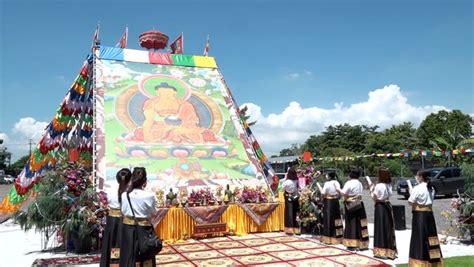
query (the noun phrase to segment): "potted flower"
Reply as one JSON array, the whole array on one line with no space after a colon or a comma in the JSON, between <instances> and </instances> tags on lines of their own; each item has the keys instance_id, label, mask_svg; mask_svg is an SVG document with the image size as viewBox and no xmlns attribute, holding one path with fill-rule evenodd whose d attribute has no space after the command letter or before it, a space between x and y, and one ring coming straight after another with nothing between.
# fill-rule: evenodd
<instances>
[{"instance_id":1,"label":"potted flower","mask_svg":"<svg viewBox=\"0 0 474 267\"><path fill-rule=\"evenodd\" d=\"M243 203L263 203L268 202L268 200L264 190L263 191L262 187L258 186L256 188L252 188L245 186L244 186L243 190L239 193L238 197L240 202Z\"/></svg>"},{"instance_id":2,"label":"potted flower","mask_svg":"<svg viewBox=\"0 0 474 267\"><path fill-rule=\"evenodd\" d=\"M197 191L193 189L188 197L188 201L192 206L195 205L203 205L214 204L215 201L213 196L212 195L210 188L204 188L206 189L201 189L197 190Z\"/></svg>"},{"instance_id":3,"label":"potted flower","mask_svg":"<svg viewBox=\"0 0 474 267\"><path fill-rule=\"evenodd\" d=\"M301 229L301 233L316 234L320 234L322 227L322 211L319 205L317 205L320 199L316 198L310 188L306 187L301 190L300 195L299 201L300 209L298 213L299 222Z\"/></svg>"}]
</instances>

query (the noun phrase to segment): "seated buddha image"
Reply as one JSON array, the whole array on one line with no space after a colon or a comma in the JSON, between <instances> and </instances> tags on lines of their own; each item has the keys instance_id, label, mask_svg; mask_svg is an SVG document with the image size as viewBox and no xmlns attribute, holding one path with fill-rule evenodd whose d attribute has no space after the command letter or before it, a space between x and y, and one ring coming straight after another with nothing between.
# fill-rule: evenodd
<instances>
[{"instance_id":1,"label":"seated buddha image","mask_svg":"<svg viewBox=\"0 0 474 267\"><path fill-rule=\"evenodd\" d=\"M199 125L199 117L193 105L185 99L178 97L177 89L167 83L163 82L154 87L156 95L146 100L143 104L143 110L144 120L141 129L142 138L145 143L157 143L161 142L184 143L213 143L218 142L215 134L209 129Z\"/></svg>"}]
</instances>

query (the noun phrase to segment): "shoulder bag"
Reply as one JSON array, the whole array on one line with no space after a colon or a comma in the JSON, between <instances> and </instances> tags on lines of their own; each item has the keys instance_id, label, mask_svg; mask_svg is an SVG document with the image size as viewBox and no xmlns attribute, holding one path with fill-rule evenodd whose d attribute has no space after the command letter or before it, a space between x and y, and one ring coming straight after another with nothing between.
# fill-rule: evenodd
<instances>
[{"instance_id":1,"label":"shoulder bag","mask_svg":"<svg viewBox=\"0 0 474 267\"><path fill-rule=\"evenodd\" d=\"M162 243L156 234L153 227L138 227L138 223L136 219L133 207L130 200L129 193L127 193L127 197L135 222L135 228L137 232L138 240L138 251L137 260L144 260L153 258L157 254L161 251L162 247Z\"/></svg>"},{"instance_id":2,"label":"shoulder bag","mask_svg":"<svg viewBox=\"0 0 474 267\"><path fill-rule=\"evenodd\" d=\"M353 212L357 211L362 208L362 200L358 197L356 198L349 201L348 202L346 198L345 204L346 210L349 212Z\"/></svg>"},{"instance_id":3,"label":"shoulder bag","mask_svg":"<svg viewBox=\"0 0 474 267\"><path fill-rule=\"evenodd\" d=\"M346 210L349 212L354 212L362 208L362 201L359 199L355 199L357 200L349 201L345 201Z\"/></svg>"}]
</instances>

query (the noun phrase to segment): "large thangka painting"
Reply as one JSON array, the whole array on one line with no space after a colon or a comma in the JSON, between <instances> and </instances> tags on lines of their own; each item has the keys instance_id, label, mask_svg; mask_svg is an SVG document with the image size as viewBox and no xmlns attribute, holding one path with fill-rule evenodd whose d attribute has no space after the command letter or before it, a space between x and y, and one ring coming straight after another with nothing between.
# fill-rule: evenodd
<instances>
[{"instance_id":1,"label":"large thangka painting","mask_svg":"<svg viewBox=\"0 0 474 267\"><path fill-rule=\"evenodd\" d=\"M262 184L261 172L246 138L232 102L218 69L177 66L159 65L120 61L98 60L96 70L96 82L97 94L96 98L97 152L97 172L108 183L115 183L115 174L120 168L146 167L151 187L165 189L171 188L180 189L187 187L214 187L218 185L224 186L228 184L235 186Z\"/></svg>"}]
</instances>

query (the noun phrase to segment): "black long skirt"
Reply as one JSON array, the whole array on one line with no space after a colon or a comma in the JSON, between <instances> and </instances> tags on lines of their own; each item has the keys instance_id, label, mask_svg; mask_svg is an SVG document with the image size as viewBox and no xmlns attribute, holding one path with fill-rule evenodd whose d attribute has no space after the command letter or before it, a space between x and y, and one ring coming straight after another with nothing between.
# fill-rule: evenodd
<instances>
[{"instance_id":1,"label":"black long skirt","mask_svg":"<svg viewBox=\"0 0 474 267\"><path fill-rule=\"evenodd\" d=\"M299 198L294 198L285 193L285 206L284 219L285 233L294 234L299 234L300 232L299 226L297 220L296 221L297 214L299 211Z\"/></svg>"},{"instance_id":2,"label":"black long skirt","mask_svg":"<svg viewBox=\"0 0 474 267\"><path fill-rule=\"evenodd\" d=\"M365 203L361 202L361 208L355 211L349 212L345 206L345 228L344 232L343 245L351 249L356 249L363 250L368 249L369 244L368 223L364 204Z\"/></svg>"},{"instance_id":3,"label":"black long skirt","mask_svg":"<svg viewBox=\"0 0 474 267\"><path fill-rule=\"evenodd\" d=\"M156 258L154 257L150 259L138 259L137 255L139 250L138 243L138 235L135 227L140 227L149 228L153 226L138 226L123 224L122 228L122 232L120 248L120 267L136 267L135 263L140 263L140 267L145 266L143 265L156 267ZM150 260L152 265L149 264Z\"/></svg>"},{"instance_id":4,"label":"black long skirt","mask_svg":"<svg viewBox=\"0 0 474 267\"><path fill-rule=\"evenodd\" d=\"M111 264L118 264L119 256L119 251L122 227L122 217L117 217L107 216L102 246L100 265L100 267L107 267Z\"/></svg>"},{"instance_id":5,"label":"black long skirt","mask_svg":"<svg viewBox=\"0 0 474 267\"><path fill-rule=\"evenodd\" d=\"M444 265L438 237L436 227L435 220L432 211L416 211L414 210L412 214L412 231L410 243L409 260L409 266L442 266Z\"/></svg>"},{"instance_id":6,"label":"black long skirt","mask_svg":"<svg viewBox=\"0 0 474 267\"><path fill-rule=\"evenodd\" d=\"M323 235L322 233L321 241L326 244L340 244L342 240L343 232L343 226L341 216L339 201L338 199L327 199L325 198L323 202L324 206L323 207Z\"/></svg>"},{"instance_id":7,"label":"black long skirt","mask_svg":"<svg viewBox=\"0 0 474 267\"><path fill-rule=\"evenodd\" d=\"M395 234L393 213L391 204L388 202L378 202L375 204L374 219L374 247L373 252L375 257L392 259L392 260L396 258L397 254Z\"/></svg>"}]
</instances>

